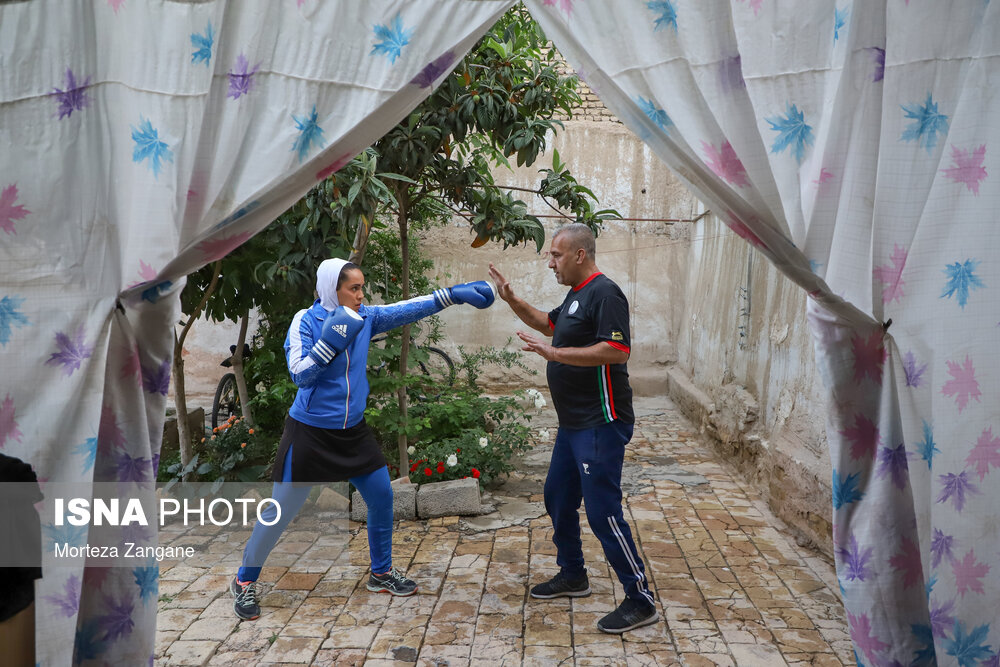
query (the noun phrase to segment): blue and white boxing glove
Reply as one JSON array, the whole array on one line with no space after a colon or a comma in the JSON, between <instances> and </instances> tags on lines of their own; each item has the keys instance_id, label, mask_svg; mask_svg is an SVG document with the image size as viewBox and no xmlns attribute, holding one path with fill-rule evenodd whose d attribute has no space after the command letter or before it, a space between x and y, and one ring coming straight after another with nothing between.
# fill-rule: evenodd
<instances>
[{"instance_id":1,"label":"blue and white boxing glove","mask_svg":"<svg viewBox=\"0 0 1000 667\"><path fill-rule=\"evenodd\" d=\"M480 309L485 309L492 305L495 299L494 289L487 281L475 281L461 284L448 288L442 288L434 291L433 296L439 307L443 308L455 304L468 304Z\"/></svg>"},{"instance_id":2,"label":"blue and white boxing glove","mask_svg":"<svg viewBox=\"0 0 1000 667\"><path fill-rule=\"evenodd\" d=\"M344 351L364 326L364 320L357 312L341 305L328 315L324 321L320 337L313 346L308 354L319 366L327 366L336 355Z\"/></svg>"}]
</instances>

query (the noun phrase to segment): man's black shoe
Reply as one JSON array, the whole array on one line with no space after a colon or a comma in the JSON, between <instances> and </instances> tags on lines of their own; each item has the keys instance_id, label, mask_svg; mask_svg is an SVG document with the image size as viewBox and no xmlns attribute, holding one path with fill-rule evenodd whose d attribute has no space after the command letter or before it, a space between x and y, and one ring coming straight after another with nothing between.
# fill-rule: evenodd
<instances>
[{"instance_id":1,"label":"man's black shoe","mask_svg":"<svg viewBox=\"0 0 1000 667\"><path fill-rule=\"evenodd\" d=\"M367 590L374 592L386 592L396 596L405 597L413 594L417 591L418 585L393 567L389 572L381 575L372 573L367 583Z\"/></svg>"},{"instance_id":2,"label":"man's black shoe","mask_svg":"<svg viewBox=\"0 0 1000 667\"><path fill-rule=\"evenodd\" d=\"M660 618L655 606L644 599L626 597L616 610L607 615L597 623L598 629L605 633L620 634L630 630L654 623Z\"/></svg>"},{"instance_id":3,"label":"man's black shoe","mask_svg":"<svg viewBox=\"0 0 1000 667\"><path fill-rule=\"evenodd\" d=\"M238 617L245 620L252 620L256 619L260 616L261 610L259 604L257 588L257 582L239 582L238 577L234 577L230 585L230 591L234 598L233 609Z\"/></svg>"},{"instance_id":4,"label":"man's black shoe","mask_svg":"<svg viewBox=\"0 0 1000 667\"><path fill-rule=\"evenodd\" d=\"M586 573L580 579L568 579L560 572L550 580L535 586L530 590L531 597L541 599L550 599L560 597L584 597L590 595L591 591Z\"/></svg>"}]
</instances>

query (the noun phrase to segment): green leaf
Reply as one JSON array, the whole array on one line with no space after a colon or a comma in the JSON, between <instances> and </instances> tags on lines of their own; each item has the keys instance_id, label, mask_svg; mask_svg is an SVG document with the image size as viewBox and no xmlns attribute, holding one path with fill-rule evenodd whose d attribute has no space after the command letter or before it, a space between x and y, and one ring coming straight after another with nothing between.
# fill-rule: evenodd
<instances>
[{"instance_id":1,"label":"green leaf","mask_svg":"<svg viewBox=\"0 0 1000 667\"><path fill-rule=\"evenodd\" d=\"M486 39L483 45L484 47L493 50L501 58L507 58L508 52L505 45L498 42L493 38L491 37Z\"/></svg>"},{"instance_id":2,"label":"green leaf","mask_svg":"<svg viewBox=\"0 0 1000 667\"><path fill-rule=\"evenodd\" d=\"M363 184L361 181L357 181L352 184L349 190L347 198L348 204L349 205L353 204L358 194L361 190Z\"/></svg>"},{"instance_id":3,"label":"green leaf","mask_svg":"<svg viewBox=\"0 0 1000 667\"><path fill-rule=\"evenodd\" d=\"M388 172L384 172L379 174L380 178L400 181L415 185L419 185L419 182L413 179L403 175L395 173Z\"/></svg>"},{"instance_id":4,"label":"green leaf","mask_svg":"<svg viewBox=\"0 0 1000 667\"><path fill-rule=\"evenodd\" d=\"M180 476L185 477L193 471L198 464L199 454L195 454L189 461L187 465L183 469Z\"/></svg>"}]
</instances>

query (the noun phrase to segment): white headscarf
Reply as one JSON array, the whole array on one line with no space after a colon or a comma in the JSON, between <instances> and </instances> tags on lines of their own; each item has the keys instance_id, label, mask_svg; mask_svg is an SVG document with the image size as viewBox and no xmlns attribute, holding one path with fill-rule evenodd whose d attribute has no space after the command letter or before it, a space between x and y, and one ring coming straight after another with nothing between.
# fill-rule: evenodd
<instances>
[{"instance_id":1,"label":"white headscarf","mask_svg":"<svg viewBox=\"0 0 1000 667\"><path fill-rule=\"evenodd\" d=\"M333 311L340 305L337 295L337 285L341 271L348 261L343 259L333 258L322 262L317 271L316 291L320 299L321 306L328 311Z\"/></svg>"}]
</instances>

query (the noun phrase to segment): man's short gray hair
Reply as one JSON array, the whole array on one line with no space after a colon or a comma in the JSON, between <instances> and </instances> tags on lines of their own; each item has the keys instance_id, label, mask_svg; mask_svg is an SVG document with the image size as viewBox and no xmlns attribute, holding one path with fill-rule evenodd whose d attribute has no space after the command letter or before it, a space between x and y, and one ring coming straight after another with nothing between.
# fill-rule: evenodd
<instances>
[{"instance_id":1,"label":"man's short gray hair","mask_svg":"<svg viewBox=\"0 0 1000 667\"><path fill-rule=\"evenodd\" d=\"M560 226L553 235L553 240L562 235L567 235L571 248L574 252L578 247L584 249L586 257L593 260L596 255L596 246L594 233L590 227L583 223L575 222Z\"/></svg>"}]
</instances>

